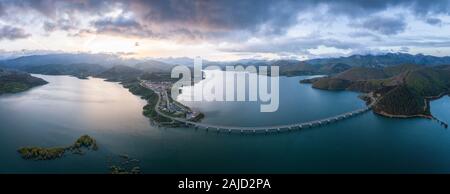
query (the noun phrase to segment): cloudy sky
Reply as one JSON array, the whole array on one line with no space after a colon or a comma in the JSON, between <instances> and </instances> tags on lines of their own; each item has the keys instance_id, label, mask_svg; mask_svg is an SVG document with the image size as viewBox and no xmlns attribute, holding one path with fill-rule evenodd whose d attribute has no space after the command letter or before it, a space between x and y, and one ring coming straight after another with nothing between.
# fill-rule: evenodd
<instances>
[{"instance_id":1,"label":"cloudy sky","mask_svg":"<svg viewBox=\"0 0 450 194\"><path fill-rule=\"evenodd\" d=\"M233 60L243 58L267 58L271 59L286 58L306 59L311 58L385 52L405 52L413 54L421 53L439 56L450 55L450 1L444 0L340 0L333 1L315 0L292 1L284 0L218 0L213 1L201 0L130 0L126 1L116 0L0 0L0 54L25 53L70 52L115 53L125 57L187 57L200 56L212 60Z\"/></svg>"}]
</instances>

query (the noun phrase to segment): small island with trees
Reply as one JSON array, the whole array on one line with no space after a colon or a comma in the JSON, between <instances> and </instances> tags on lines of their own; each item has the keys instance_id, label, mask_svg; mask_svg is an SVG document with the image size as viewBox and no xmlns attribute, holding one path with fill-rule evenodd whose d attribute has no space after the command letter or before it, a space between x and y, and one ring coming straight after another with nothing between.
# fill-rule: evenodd
<instances>
[{"instance_id":1,"label":"small island with trees","mask_svg":"<svg viewBox=\"0 0 450 194\"><path fill-rule=\"evenodd\" d=\"M22 147L18 149L18 153L20 154L23 159L30 160L51 160L63 157L66 152L70 152L74 154L80 154L80 155L84 154L83 148L94 151L98 150L98 146L95 139L87 135L83 135L75 141L72 145L64 147L53 147L49 148L37 147L34 146L30 147Z\"/></svg>"}]
</instances>

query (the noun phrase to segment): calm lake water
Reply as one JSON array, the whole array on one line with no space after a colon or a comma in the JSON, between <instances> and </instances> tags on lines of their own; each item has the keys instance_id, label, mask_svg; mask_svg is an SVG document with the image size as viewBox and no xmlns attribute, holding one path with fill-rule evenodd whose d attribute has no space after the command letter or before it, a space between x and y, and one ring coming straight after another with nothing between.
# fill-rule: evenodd
<instances>
[{"instance_id":1,"label":"calm lake water","mask_svg":"<svg viewBox=\"0 0 450 194\"><path fill-rule=\"evenodd\" d=\"M450 173L450 132L436 123L425 119L391 119L378 116L371 112L327 126L288 133L265 135L251 135L227 134L180 128L174 129L156 128L141 114L145 101L131 94L119 84L96 79L82 80L67 76L52 76L36 75L51 83L17 94L0 96L0 103L0 173L108 173L108 157L123 154L139 159L142 171L146 173L331 173L348 172L352 173L373 172L393 173L418 172ZM278 111L273 113L259 113L259 102L207 102L199 103L183 102L205 113L206 117L203 122L232 125L251 126L272 125L293 123L321 118L364 107L364 102L358 99L358 94L351 92L336 92L316 90L305 84L298 84L300 80L308 77L280 77L280 105ZM96 152L88 152L83 156L69 154L63 158L51 161L28 161L21 159L16 150L22 146L57 146L68 145L85 133L97 139L100 149ZM450 98L446 96L431 103L432 112L439 118L450 123Z\"/></svg>"}]
</instances>

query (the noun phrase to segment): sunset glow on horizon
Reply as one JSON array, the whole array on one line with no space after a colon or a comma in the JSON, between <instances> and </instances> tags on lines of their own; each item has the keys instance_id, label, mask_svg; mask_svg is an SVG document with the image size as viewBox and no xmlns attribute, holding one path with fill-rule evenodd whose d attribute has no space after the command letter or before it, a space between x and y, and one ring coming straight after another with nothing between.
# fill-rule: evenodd
<instances>
[{"instance_id":1,"label":"sunset glow on horizon","mask_svg":"<svg viewBox=\"0 0 450 194\"><path fill-rule=\"evenodd\" d=\"M448 8L450 4L446 1L436 1L430 2L418 0L414 1L343 1L338 4L325 1L245 1L241 2L223 1L144 1L137 0L127 1L116 0L112 1L90 1L86 0L70 1L39 0L33 1L21 0L17 1L0 0L0 53L25 53L34 51L49 52L70 52L113 53L128 58L189 57L202 56L206 59L221 61L249 58L274 59L286 58L291 59L304 59L384 52L403 52L413 54L423 53L438 56L450 55L450 40L448 36L450 29Z\"/></svg>"}]
</instances>

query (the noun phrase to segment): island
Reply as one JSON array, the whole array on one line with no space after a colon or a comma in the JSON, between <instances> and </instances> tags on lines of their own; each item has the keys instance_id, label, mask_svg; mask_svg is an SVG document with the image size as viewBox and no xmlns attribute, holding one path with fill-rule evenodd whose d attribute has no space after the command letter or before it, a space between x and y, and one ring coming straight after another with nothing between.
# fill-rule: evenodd
<instances>
[{"instance_id":1,"label":"island","mask_svg":"<svg viewBox=\"0 0 450 194\"><path fill-rule=\"evenodd\" d=\"M119 154L121 155L113 156L108 158L109 168L111 174L141 174L141 168L139 165L140 161L136 158L132 158L126 154Z\"/></svg>"},{"instance_id":2,"label":"island","mask_svg":"<svg viewBox=\"0 0 450 194\"><path fill-rule=\"evenodd\" d=\"M0 68L0 96L1 94L10 93L16 93L28 90L29 89L38 86L47 84L47 82L43 79L32 76L29 74L21 71L4 69Z\"/></svg>"},{"instance_id":3,"label":"island","mask_svg":"<svg viewBox=\"0 0 450 194\"><path fill-rule=\"evenodd\" d=\"M66 152L70 152L74 154L83 154L82 148L84 148L95 151L99 149L95 139L87 135L83 135L75 141L72 145L64 147L54 147L50 148L36 147L35 146L31 147L22 147L18 149L18 153L20 154L23 159L30 160L51 160L63 157Z\"/></svg>"},{"instance_id":4,"label":"island","mask_svg":"<svg viewBox=\"0 0 450 194\"><path fill-rule=\"evenodd\" d=\"M378 114L389 117L407 118L414 117L421 117L435 119L430 112L429 101L443 96L449 94L450 88L450 65L441 65L428 67L417 65L407 64L380 68L372 67L354 67L338 74L330 76L309 79L299 81L302 83L311 83L313 88L325 90L347 90L372 94L376 99L376 103L373 104L373 111ZM370 101L369 97L363 99Z\"/></svg>"}]
</instances>

